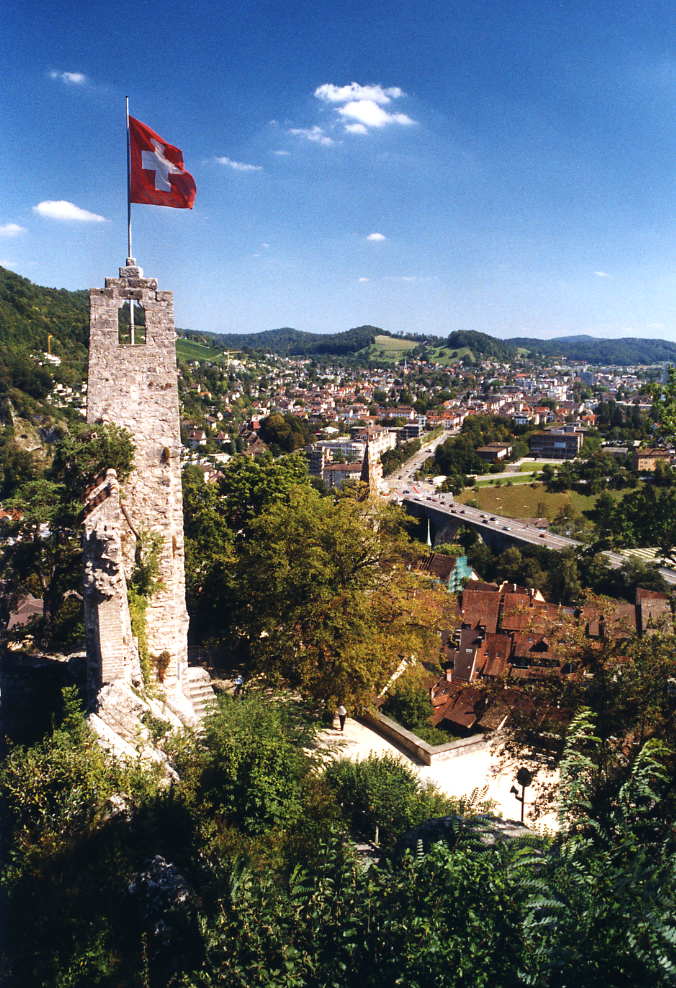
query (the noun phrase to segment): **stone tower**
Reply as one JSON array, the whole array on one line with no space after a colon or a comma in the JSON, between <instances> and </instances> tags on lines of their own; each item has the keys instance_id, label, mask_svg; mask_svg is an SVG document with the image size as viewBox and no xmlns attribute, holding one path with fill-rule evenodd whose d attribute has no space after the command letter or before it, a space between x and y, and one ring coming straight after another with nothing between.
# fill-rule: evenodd
<instances>
[{"instance_id":1,"label":"stone tower","mask_svg":"<svg viewBox=\"0 0 676 988\"><path fill-rule=\"evenodd\" d=\"M180 428L172 292L158 290L157 280L143 277L143 271L130 258L117 277L105 279L105 288L90 290L90 333L87 422L114 423L131 431L135 445L135 466L132 474L119 491L114 474L108 476L85 508L85 616L88 640L89 681L94 690L111 681L133 681L138 674L138 656L135 646L129 647L128 611L126 601L126 582L131 577L138 540L153 532L160 540L160 587L150 598L145 618L148 653L158 668L168 696L175 694L180 704L190 693L187 658L188 619L185 600L184 553L180 457Z\"/></svg>"},{"instance_id":2,"label":"stone tower","mask_svg":"<svg viewBox=\"0 0 676 988\"><path fill-rule=\"evenodd\" d=\"M360 481L368 486L368 496L377 496L380 492L380 486L383 476L382 464L377 453L375 454L367 438L360 476Z\"/></svg>"}]
</instances>

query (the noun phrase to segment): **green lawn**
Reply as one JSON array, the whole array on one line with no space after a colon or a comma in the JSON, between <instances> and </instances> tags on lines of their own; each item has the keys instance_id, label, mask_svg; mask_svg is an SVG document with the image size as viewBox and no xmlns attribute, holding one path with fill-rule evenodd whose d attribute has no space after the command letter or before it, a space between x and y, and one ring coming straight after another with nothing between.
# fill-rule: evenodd
<instances>
[{"instance_id":1,"label":"green lawn","mask_svg":"<svg viewBox=\"0 0 676 988\"><path fill-rule=\"evenodd\" d=\"M395 361L402 358L407 353L417 347L419 343L409 339L401 339L379 334L374 338L374 342L364 351L359 351L370 358Z\"/></svg>"},{"instance_id":2,"label":"green lawn","mask_svg":"<svg viewBox=\"0 0 676 988\"><path fill-rule=\"evenodd\" d=\"M535 461L522 464L517 468L518 472L523 472L527 471L534 472L541 471L546 464L543 462L538 461ZM508 467L509 470L509 464Z\"/></svg>"},{"instance_id":3,"label":"green lawn","mask_svg":"<svg viewBox=\"0 0 676 988\"><path fill-rule=\"evenodd\" d=\"M516 485L528 483L532 482L533 478L536 475L532 473L523 473L516 477L502 478L500 474L476 482L476 487L488 487L495 486L501 481L504 485Z\"/></svg>"},{"instance_id":4,"label":"green lawn","mask_svg":"<svg viewBox=\"0 0 676 988\"><path fill-rule=\"evenodd\" d=\"M176 343L176 350L178 359L187 360L208 360L216 362L222 360L223 356L223 351L212 347L189 340L183 339L178 339Z\"/></svg>"},{"instance_id":5,"label":"green lawn","mask_svg":"<svg viewBox=\"0 0 676 988\"><path fill-rule=\"evenodd\" d=\"M455 499L461 503L467 503L471 500L476 500L482 510L510 517L539 517L538 506L544 506L546 517L552 520L564 504L572 504L578 511L582 512L592 509L599 495L586 495L573 491L554 493L547 492L543 483L531 484L527 482L511 486L467 488ZM630 489L610 490L607 492L615 499L620 498L631 490Z\"/></svg>"},{"instance_id":6,"label":"green lawn","mask_svg":"<svg viewBox=\"0 0 676 988\"><path fill-rule=\"evenodd\" d=\"M465 356L473 358L473 353L471 349L467 347L456 349L451 349L444 347L427 347L426 356L429 361L439 363L446 366L455 362Z\"/></svg>"}]
</instances>

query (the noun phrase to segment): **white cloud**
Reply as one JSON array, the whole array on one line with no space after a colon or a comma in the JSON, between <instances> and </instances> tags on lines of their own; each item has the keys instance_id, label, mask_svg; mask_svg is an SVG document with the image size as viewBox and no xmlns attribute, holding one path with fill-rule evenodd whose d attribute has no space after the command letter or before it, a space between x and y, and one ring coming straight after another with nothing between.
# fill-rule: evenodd
<instances>
[{"instance_id":1,"label":"white cloud","mask_svg":"<svg viewBox=\"0 0 676 988\"><path fill-rule=\"evenodd\" d=\"M102 216L81 208L71 202L63 200L57 201L43 201L34 206L32 210L41 216L52 219L67 221L90 222L107 222L106 218Z\"/></svg>"},{"instance_id":2,"label":"white cloud","mask_svg":"<svg viewBox=\"0 0 676 988\"><path fill-rule=\"evenodd\" d=\"M263 170L262 166L244 163L232 159L226 156L216 156L214 160L221 165L229 167L234 170L245 172L259 171Z\"/></svg>"},{"instance_id":3,"label":"white cloud","mask_svg":"<svg viewBox=\"0 0 676 988\"><path fill-rule=\"evenodd\" d=\"M344 119L356 120L366 127L380 128L389 124L411 125L415 122L408 116L402 113L390 113L384 109L373 100L355 100L348 103L338 109L338 114Z\"/></svg>"},{"instance_id":4,"label":"white cloud","mask_svg":"<svg viewBox=\"0 0 676 988\"><path fill-rule=\"evenodd\" d=\"M405 113L392 112L382 108L407 95L400 87L390 87L386 88L376 84L363 85L353 82L343 86L327 83L321 85L313 92L316 98L333 106L346 132L363 135L368 133L370 128L378 129L393 124L409 126L416 122Z\"/></svg>"},{"instance_id":5,"label":"white cloud","mask_svg":"<svg viewBox=\"0 0 676 988\"><path fill-rule=\"evenodd\" d=\"M599 277L600 278L611 278L612 276L608 273L604 271L600 270L598 271L594 271L595 276Z\"/></svg>"},{"instance_id":6,"label":"white cloud","mask_svg":"<svg viewBox=\"0 0 676 988\"><path fill-rule=\"evenodd\" d=\"M377 232L369 234L366 238L367 240L373 242L381 242L387 239L384 234Z\"/></svg>"},{"instance_id":7,"label":"white cloud","mask_svg":"<svg viewBox=\"0 0 676 988\"><path fill-rule=\"evenodd\" d=\"M351 100L369 100L379 104L389 104L393 98L399 98L406 94L398 87L383 88L379 85L363 85L353 82L344 86L338 86L328 83L319 86L314 93L315 97L325 102L332 103L345 103Z\"/></svg>"},{"instance_id":8,"label":"white cloud","mask_svg":"<svg viewBox=\"0 0 676 988\"><path fill-rule=\"evenodd\" d=\"M290 152L286 150L274 150L273 153L278 156L289 156Z\"/></svg>"},{"instance_id":9,"label":"white cloud","mask_svg":"<svg viewBox=\"0 0 676 988\"><path fill-rule=\"evenodd\" d=\"M358 279L358 283L366 283L370 281L371 280L367 277L361 277L359 278Z\"/></svg>"},{"instance_id":10,"label":"white cloud","mask_svg":"<svg viewBox=\"0 0 676 988\"><path fill-rule=\"evenodd\" d=\"M310 128L294 128L289 130L290 134L301 137L313 143L316 143L322 146L334 146L337 142L326 134L322 127L316 125Z\"/></svg>"},{"instance_id":11,"label":"white cloud","mask_svg":"<svg viewBox=\"0 0 676 988\"><path fill-rule=\"evenodd\" d=\"M260 244L261 248L267 249L270 247L270 243L267 242L263 242Z\"/></svg>"},{"instance_id":12,"label":"white cloud","mask_svg":"<svg viewBox=\"0 0 676 988\"><path fill-rule=\"evenodd\" d=\"M16 263L11 260L5 259L0 259L0 266L5 268L14 269Z\"/></svg>"},{"instance_id":13,"label":"white cloud","mask_svg":"<svg viewBox=\"0 0 676 988\"><path fill-rule=\"evenodd\" d=\"M88 81L86 75L81 72L74 72L53 70L49 72L50 78L62 81L63 82L68 85L83 85Z\"/></svg>"},{"instance_id":14,"label":"white cloud","mask_svg":"<svg viewBox=\"0 0 676 988\"><path fill-rule=\"evenodd\" d=\"M5 237L15 237L25 232L25 228L15 223L8 223L0 226L0 236Z\"/></svg>"}]
</instances>

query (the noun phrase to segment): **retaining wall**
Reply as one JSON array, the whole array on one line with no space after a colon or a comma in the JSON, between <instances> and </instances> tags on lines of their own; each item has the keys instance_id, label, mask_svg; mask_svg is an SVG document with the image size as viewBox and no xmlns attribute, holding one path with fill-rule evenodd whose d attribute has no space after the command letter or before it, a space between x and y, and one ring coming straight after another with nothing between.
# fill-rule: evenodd
<instances>
[{"instance_id":1,"label":"retaining wall","mask_svg":"<svg viewBox=\"0 0 676 988\"><path fill-rule=\"evenodd\" d=\"M467 754L485 750L488 744L488 736L483 734L473 736L439 745L431 745L390 718L379 712L365 713L357 719L389 739L415 757L423 764L430 765L439 761L457 757Z\"/></svg>"}]
</instances>

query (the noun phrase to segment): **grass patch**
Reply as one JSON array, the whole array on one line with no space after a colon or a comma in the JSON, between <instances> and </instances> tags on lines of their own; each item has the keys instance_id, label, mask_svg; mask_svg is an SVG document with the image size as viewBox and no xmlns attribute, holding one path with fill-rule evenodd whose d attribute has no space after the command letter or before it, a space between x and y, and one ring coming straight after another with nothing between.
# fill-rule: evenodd
<instances>
[{"instance_id":1,"label":"grass patch","mask_svg":"<svg viewBox=\"0 0 676 988\"><path fill-rule=\"evenodd\" d=\"M500 482L505 485L509 484L514 485L532 483L535 474L531 473L527 473L514 477L509 477L505 478L498 474L493 477L476 481L476 488L496 486Z\"/></svg>"},{"instance_id":2,"label":"grass patch","mask_svg":"<svg viewBox=\"0 0 676 988\"><path fill-rule=\"evenodd\" d=\"M374 338L373 343L364 351L359 352L365 354L368 358L395 361L399 359L412 350L419 346L418 342L408 339L395 338L380 334Z\"/></svg>"},{"instance_id":3,"label":"grass patch","mask_svg":"<svg viewBox=\"0 0 676 988\"><path fill-rule=\"evenodd\" d=\"M516 468L515 468L517 472L538 472L542 470L546 464L546 463L538 461L529 462L523 463Z\"/></svg>"},{"instance_id":4,"label":"grass patch","mask_svg":"<svg viewBox=\"0 0 676 988\"><path fill-rule=\"evenodd\" d=\"M572 491L552 493L547 491L543 483L537 483L533 486L527 482L515 483L511 486L495 487L493 481L489 487L477 484L477 488L467 488L455 499L460 503L466 504L471 500L476 500L481 510L513 518L527 518L540 516L537 507L544 505L546 517L552 520L564 505L571 504L580 512L592 510L599 495L587 495ZM619 499L631 489L608 490L613 499Z\"/></svg>"},{"instance_id":5,"label":"grass patch","mask_svg":"<svg viewBox=\"0 0 676 988\"><path fill-rule=\"evenodd\" d=\"M474 359L473 351L467 347L455 349L450 349L446 347L428 347L426 351L426 359L447 366L456 362L463 357Z\"/></svg>"},{"instance_id":6,"label":"grass patch","mask_svg":"<svg viewBox=\"0 0 676 988\"><path fill-rule=\"evenodd\" d=\"M183 339L177 339L176 346L177 358L180 360L192 360L218 362L222 360L223 356L223 351L219 349L189 340Z\"/></svg>"}]
</instances>

